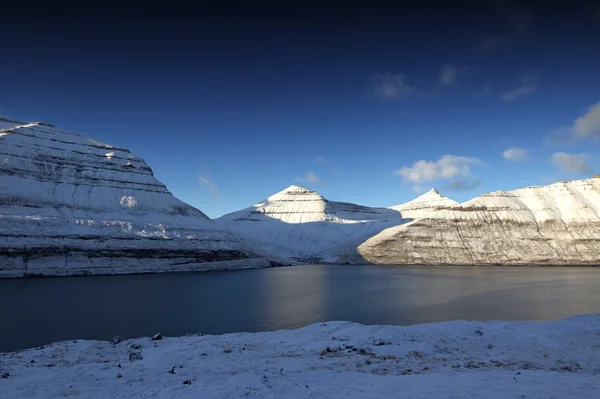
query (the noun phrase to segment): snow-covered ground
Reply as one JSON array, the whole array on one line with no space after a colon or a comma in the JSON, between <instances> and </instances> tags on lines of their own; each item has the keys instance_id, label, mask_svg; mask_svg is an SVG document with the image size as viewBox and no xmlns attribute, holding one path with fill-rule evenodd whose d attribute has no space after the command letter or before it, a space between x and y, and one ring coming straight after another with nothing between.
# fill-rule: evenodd
<instances>
[{"instance_id":1,"label":"snow-covered ground","mask_svg":"<svg viewBox=\"0 0 600 399\"><path fill-rule=\"evenodd\" d=\"M552 322L467 322L461 321L411 326L366 326L348 322L331 322L311 325L301 329L251 334L241 333L216 336L193 336L155 340L140 338L113 344L101 341L69 341L17 352L0 354L0 395L3 399L31 397L38 398L72 397L76 398L123 397L166 398L396 398L597 398L600 391L600 315L585 315Z\"/></svg>"}]
</instances>

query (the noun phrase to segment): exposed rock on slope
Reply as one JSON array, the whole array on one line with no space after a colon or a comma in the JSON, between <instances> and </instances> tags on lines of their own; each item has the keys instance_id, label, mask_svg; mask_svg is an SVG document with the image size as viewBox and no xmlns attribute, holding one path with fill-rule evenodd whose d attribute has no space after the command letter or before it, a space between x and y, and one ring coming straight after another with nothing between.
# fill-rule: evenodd
<instances>
[{"instance_id":1,"label":"exposed rock on slope","mask_svg":"<svg viewBox=\"0 0 600 399\"><path fill-rule=\"evenodd\" d=\"M23 123L0 118L0 259L0 276L99 274L170 271L267 266L268 262L245 248L239 239L228 232L220 230L200 211L176 199L161 182L156 179L147 164L127 150L59 130L50 125L39 123Z\"/></svg>"},{"instance_id":2,"label":"exposed rock on slope","mask_svg":"<svg viewBox=\"0 0 600 399\"><path fill-rule=\"evenodd\" d=\"M384 229L403 222L400 213L396 210L384 208L371 208L348 203L329 201L314 191L293 185L253 206L224 216L216 220L218 224L250 239L269 252L303 262L346 262L346 255L340 258L340 254L352 254L360 243Z\"/></svg>"},{"instance_id":3,"label":"exposed rock on slope","mask_svg":"<svg viewBox=\"0 0 600 399\"><path fill-rule=\"evenodd\" d=\"M402 211L404 217L415 219L408 223L390 228L372 237L358 247L358 253L369 262L387 264L500 264L543 265L600 265L600 179L589 179L570 182L561 182L542 187L532 187L506 192L501 191L483 195L462 204L455 204L445 201L443 206L407 206L411 203L394 208Z\"/></svg>"}]
</instances>

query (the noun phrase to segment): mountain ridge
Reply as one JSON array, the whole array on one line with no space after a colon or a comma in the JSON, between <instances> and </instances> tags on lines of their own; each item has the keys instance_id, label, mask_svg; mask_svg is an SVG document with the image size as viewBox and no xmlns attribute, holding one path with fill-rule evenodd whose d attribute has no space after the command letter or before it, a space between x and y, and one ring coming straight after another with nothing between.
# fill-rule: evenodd
<instances>
[{"instance_id":1,"label":"mountain ridge","mask_svg":"<svg viewBox=\"0 0 600 399\"><path fill-rule=\"evenodd\" d=\"M163 183L156 179L151 168L141 159L126 149L58 129L49 124L37 123L22 123L3 118L0 122L0 226L2 238L0 245L0 276L103 274L250 267L269 265L268 261L249 249L243 241L230 232L221 230L201 211L175 198Z\"/></svg>"},{"instance_id":2,"label":"mountain ridge","mask_svg":"<svg viewBox=\"0 0 600 399\"><path fill-rule=\"evenodd\" d=\"M556 182L546 186L531 186L514 190L485 193L462 203L441 195L437 189L433 189L406 203L386 208L372 208L327 200L315 191L291 185L294 198L290 200L287 188L250 207L215 220L219 223L229 219L228 228L269 248L285 242L285 249L278 248L278 253L296 260L307 258L320 262L340 263L495 264L553 264L600 264L600 180L591 178L564 182ZM512 242L503 251L511 254L510 245L521 248L517 258L509 259L511 255L499 255L499 249L487 262L485 252L473 257L477 250L468 248L480 241L481 248L491 248L494 239ZM444 259L431 255L431 250L418 244L425 241L445 245L450 243L463 251L464 256L448 255L446 250ZM348 220L330 210L349 206L359 209L360 220ZM537 258L528 255L521 242L517 245L510 236L521 237L525 231L528 236L524 242L529 242ZM403 242L406 253L386 256L380 254L391 254L390 241L398 240ZM308 202L300 199L301 195L309 195L314 203L319 203L318 211L305 212L302 206ZM301 219L290 221L290 215L304 215L304 213L320 216L309 221ZM479 227L480 235L461 233L461 229L470 230L470 225ZM281 202L275 205L279 212L269 212L268 208L273 202ZM395 213L382 214L382 209L387 209ZM249 221L268 223L238 224ZM244 214L253 214L256 218L243 217ZM543 224L556 227L544 230ZM284 224L274 223L279 217ZM347 230L354 222L356 229ZM552 242L545 246L539 242ZM340 234L340 226L346 230ZM311 236L309 241L301 237Z\"/></svg>"},{"instance_id":3,"label":"mountain ridge","mask_svg":"<svg viewBox=\"0 0 600 399\"><path fill-rule=\"evenodd\" d=\"M41 122L25 123L0 117L0 232L0 276L103 274L261 267L277 264L309 263L464 264L600 265L600 175L591 178L486 193L459 204L433 189L403 204L382 208L329 200L316 191L294 184L249 207L212 220L199 210L175 198L144 161L126 149L62 130Z\"/></svg>"}]
</instances>

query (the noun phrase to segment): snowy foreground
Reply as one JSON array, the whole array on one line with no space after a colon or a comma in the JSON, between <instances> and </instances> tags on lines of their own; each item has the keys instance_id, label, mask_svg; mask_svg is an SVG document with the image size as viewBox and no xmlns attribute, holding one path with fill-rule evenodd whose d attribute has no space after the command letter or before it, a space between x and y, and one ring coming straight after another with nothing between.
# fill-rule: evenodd
<instances>
[{"instance_id":1,"label":"snowy foreground","mask_svg":"<svg viewBox=\"0 0 600 399\"><path fill-rule=\"evenodd\" d=\"M54 397L96 398L100 397L219 398L245 397L256 398L391 398L597 398L600 391L600 315L585 315L553 322L452 322L409 326L367 326L346 322L327 322L295 330L260 333L243 333L214 336L192 336L154 340L147 338L134 339L115 344L99 341L69 341L17 352L0 354L0 394L1 398Z\"/></svg>"}]
</instances>

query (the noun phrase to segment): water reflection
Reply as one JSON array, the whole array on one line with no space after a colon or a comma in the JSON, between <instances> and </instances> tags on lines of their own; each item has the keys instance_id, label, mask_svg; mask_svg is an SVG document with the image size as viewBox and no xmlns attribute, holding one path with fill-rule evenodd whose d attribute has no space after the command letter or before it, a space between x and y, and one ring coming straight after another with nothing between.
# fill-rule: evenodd
<instances>
[{"instance_id":1,"label":"water reflection","mask_svg":"<svg viewBox=\"0 0 600 399\"><path fill-rule=\"evenodd\" d=\"M264 277L264 291L261 300L263 307L262 312L263 326L262 330L272 330L284 328L294 328L304 326L315 322L327 320L327 311L329 304L327 281L331 276L325 268L319 267L300 268L296 267L288 267L267 270Z\"/></svg>"},{"instance_id":2,"label":"water reflection","mask_svg":"<svg viewBox=\"0 0 600 399\"><path fill-rule=\"evenodd\" d=\"M242 271L22 280L0 280L0 352L76 338L108 339L117 334L125 338L151 335L157 332L172 336L198 332L217 333L244 331L260 331L299 327L324 320L348 320L368 324L410 324L460 319L475 320L503 319L508 320L548 320L584 313L600 313L600 268L437 267L353 266L321 266L317 265Z\"/></svg>"}]
</instances>

